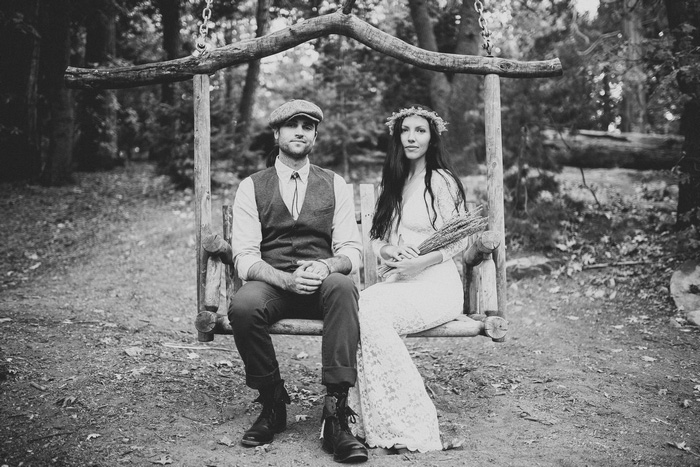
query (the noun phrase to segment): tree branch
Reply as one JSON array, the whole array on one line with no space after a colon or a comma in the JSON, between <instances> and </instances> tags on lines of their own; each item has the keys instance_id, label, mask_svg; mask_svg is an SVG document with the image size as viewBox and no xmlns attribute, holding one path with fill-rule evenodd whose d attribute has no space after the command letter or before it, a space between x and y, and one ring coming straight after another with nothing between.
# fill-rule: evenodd
<instances>
[{"instance_id":1,"label":"tree branch","mask_svg":"<svg viewBox=\"0 0 700 467\"><path fill-rule=\"evenodd\" d=\"M64 77L67 88L90 89L116 89L189 80L196 74L211 74L218 70L255 60L278 53L321 36L337 34L352 38L377 51L418 67L443 72L452 72L484 75L491 74L514 78L552 77L562 75L562 67L558 58L543 61L523 62L498 58L430 52L408 44L374 27L352 15L347 15L337 12L301 21L289 27L262 37L239 42L214 49L202 57L189 56L169 61L135 66L106 69L89 69L68 67Z\"/></svg>"}]
</instances>

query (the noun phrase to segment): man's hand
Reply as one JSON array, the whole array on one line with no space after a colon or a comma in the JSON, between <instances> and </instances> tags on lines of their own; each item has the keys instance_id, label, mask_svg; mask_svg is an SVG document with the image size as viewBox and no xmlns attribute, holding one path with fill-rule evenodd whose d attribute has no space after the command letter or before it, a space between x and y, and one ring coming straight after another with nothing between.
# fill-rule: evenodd
<instances>
[{"instance_id":1,"label":"man's hand","mask_svg":"<svg viewBox=\"0 0 700 467\"><path fill-rule=\"evenodd\" d=\"M291 277L291 281L287 286L288 291L299 294L308 295L315 293L328 275L328 268L322 263L315 261L298 261L299 267L294 272Z\"/></svg>"}]
</instances>

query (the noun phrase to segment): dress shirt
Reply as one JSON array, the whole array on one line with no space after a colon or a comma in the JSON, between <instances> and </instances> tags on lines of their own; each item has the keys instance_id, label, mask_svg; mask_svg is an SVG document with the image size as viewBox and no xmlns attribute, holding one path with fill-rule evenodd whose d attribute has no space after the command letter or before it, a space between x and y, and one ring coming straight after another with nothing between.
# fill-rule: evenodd
<instances>
[{"instance_id":1,"label":"dress shirt","mask_svg":"<svg viewBox=\"0 0 700 467\"><path fill-rule=\"evenodd\" d=\"M252 178L248 177L239 184L233 207L233 220L232 243L235 264L239 277L246 281L248 277L248 271L253 264L261 261L260 245L262 240L262 230L255 197L255 190ZM332 227L332 250L335 255L346 255L350 260L353 272L358 270L361 260L362 243L355 218L355 209L351 191L342 177L334 173L334 183L335 205ZM280 193L288 211L292 214L292 200L294 196L295 182L292 178L294 170L284 164L277 158L275 166L279 180ZM307 159L306 165L295 171L299 174L298 187L298 202L302 210L308 183L310 165Z\"/></svg>"}]
</instances>

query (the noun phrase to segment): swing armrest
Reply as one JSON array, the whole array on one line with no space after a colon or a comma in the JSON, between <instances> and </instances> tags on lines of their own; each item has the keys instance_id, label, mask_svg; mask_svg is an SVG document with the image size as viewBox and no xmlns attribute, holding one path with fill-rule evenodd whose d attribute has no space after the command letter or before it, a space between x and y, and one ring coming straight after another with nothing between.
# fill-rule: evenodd
<instances>
[{"instance_id":1,"label":"swing armrest","mask_svg":"<svg viewBox=\"0 0 700 467\"><path fill-rule=\"evenodd\" d=\"M218 257L225 264L233 266L233 254L231 245L219 235L211 232L208 227L207 227L202 234L202 247L209 255Z\"/></svg>"}]
</instances>

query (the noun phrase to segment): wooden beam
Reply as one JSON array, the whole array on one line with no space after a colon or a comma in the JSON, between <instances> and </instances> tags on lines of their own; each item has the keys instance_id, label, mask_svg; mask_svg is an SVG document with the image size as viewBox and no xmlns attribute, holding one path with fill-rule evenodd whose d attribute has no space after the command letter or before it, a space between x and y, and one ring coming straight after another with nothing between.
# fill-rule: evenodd
<instances>
[{"instance_id":1,"label":"wooden beam","mask_svg":"<svg viewBox=\"0 0 700 467\"><path fill-rule=\"evenodd\" d=\"M194 160L195 220L196 265L197 295L197 311L205 311L206 272L208 255L202 245L202 235L210 231L211 221L211 194L210 171L210 84L208 75L196 75L193 79L194 115ZM198 337L199 341L204 342L213 340L213 334L199 333Z\"/></svg>"},{"instance_id":2,"label":"wooden beam","mask_svg":"<svg viewBox=\"0 0 700 467\"><path fill-rule=\"evenodd\" d=\"M475 320L463 315L456 319L425 331L408 335L408 337L466 337L487 336L493 339L503 337L507 331L507 322L499 317L488 317L483 320ZM283 319L270 326L269 330L271 334L321 336L323 329L323 321L308 319ZM209 311L203 311L198 314L195 323L196 329L203 334L233 334L233 330L226 316Z\"/></svg>"},{"instance_id":3,"label":"wooden beam","mask_svg":"<svg viewBox=\"0 0 700 467\"><path fill-rule=\"evenodd\" d=\"M220 304L221 276L223 265L221 259L215 256L210 256L207 261L206 270L206 280L204 298L204 309L210 311L218 311Z\"/></svg>"},{"instance_id":4,"label":"wooden beam","mask_svg":"<svg viewBox=\"0 0 700 467\"><path fill-rule=\"evenodd\" d=\"M487 174L488 212L488 230L497 232L501 235L500 242L492 255L496 270L496 287L498 310L486 310L487 314L494 314L501 317L505 317L507 300L505 242L504 201L502 140L501 129L501 113L500 80L498 75L490 74L485 77L484 99L485 113L485 135Z\"/></svg>"},{"instance_id":5,"label":"wooden beam","mask_svg":"<svg viewBox=\"0 0 700 467\"><path fill-rule=\"evenodd\" d=\"M106 69L91 69L68 67L64 78L67 88L90 89L106 89L125 88L187 80L198 74L211 74L221 69L245 63L278 53L319 37L336 34L352 38L377 51L418 67L435 71L484 75L493 74L505 77L518 78L553 77L562 75L562 67L559 59L525 62L489 57L451 54L432 52L408 44L374 27L352 15L343 14L341 10L326 15L301 21L291 26L262 37L239 42L214 49L202 57L190 56L164 62Z\"/></svg>"},{"instance_id":6,"label":"wooden beam","mask_svg":"<svg viewBox=\"0 0 700 467\"><path fill-rule=\"evenodd\" d=\"M373 184L360 184L360 191L361 232L363 247L364 275L364 287L366 288L378 282L377 263L377 258L371 245L370 234L375 206L375 188Z\"/></svg>"}]
</instances>

